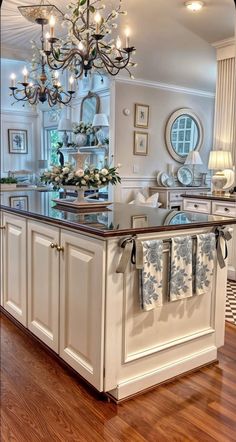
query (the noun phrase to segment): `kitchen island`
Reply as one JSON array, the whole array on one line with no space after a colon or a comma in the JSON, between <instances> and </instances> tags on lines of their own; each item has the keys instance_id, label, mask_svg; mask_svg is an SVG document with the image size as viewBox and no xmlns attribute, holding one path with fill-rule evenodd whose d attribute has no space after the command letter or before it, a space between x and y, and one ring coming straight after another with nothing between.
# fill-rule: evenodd
<instances>
[{"instance_id":1,"label":"kitchen island","mask_svg":"<svg viewBox=\"0 0 236 442\"><path fill-rule=\"evenodd\" d=\"M199 367L217 361L217 349L224 344L224 320L227 268L222 268L216 263L213 286L209 293L168 303L168 290L170 238L212 232L215 228L236 224L236 219L220 216L134 206L125 204L115 204L102 211L81 212L76 210L66 210L53 202L59 193L30 191L20 195L28 198L16 207L11 206L11 193L4 192L1 196L1 260L3 279L1 304L3 309L55 352L71 367L98 390L107 394L118 401ZM123 251L120 246L120 240L128 236L142 240L162 239L164 244L163 285L163 304L150 311L145 311L140 308L138 270L129 262L125 273L116 273Z\"/></svg>"}]
</instances>

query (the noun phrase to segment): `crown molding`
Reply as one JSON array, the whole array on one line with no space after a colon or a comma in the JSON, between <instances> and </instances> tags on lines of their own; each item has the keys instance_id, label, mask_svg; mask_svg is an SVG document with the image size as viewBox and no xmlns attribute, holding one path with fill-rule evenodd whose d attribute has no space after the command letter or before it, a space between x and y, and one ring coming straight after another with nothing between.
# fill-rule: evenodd
<instances>
[{"instance_id":1,"label":"crown molding","mask_svg":"<svg viewBox=\"0 0 236 442\"><path fill-rule=\"evenodd\" d=\"M31 110L33 109L25 110L19 109L5 108L5 110L2 106L1 112L2 118L5 114L6 116L11 115L16 115L24 117L25 116L29 117L36 118L39 116L39 113L34 111Z\"/></svg>"},{"instance_id":2,"label":"crown molding","mask_svg":"<svg viewBox=\"0 0 236 442\"><path fill-rule=\"evenodd\" d=\"M141 79L133 79L121 77L117 77L114 81L118 83L128 84L130 85L147 87L162 90L166 90L168 91L191 95L199 96L207 98L215 98L215 93L198 89L184 87L179 85L172 84L168 84L160 82L153 81Z\"/></svg>"},{"instance_id":3,"label":"crown molding","mask_svg":"<svg viewBox=\"0 0 236 442\"><path fill-rule=\"evenodd\" d=\"M235 58L236 52L236 40L233 36L232 38L225 39L217 42L215 42L211 45L216 49L217 61L219 61L234 58Z\"/></svg>"},{"instance_id":4,"label":"crown molding","mask_svg":"<svg viewBox=\"0 0 236 442\"><path fill-rule=\"evenodd\" d=\"M236 38L232 37L230 38L229 38L212 43L212 46L217 49L219 48L223 48L228 46L235 45L235 39Z\"/></svg>"}]
</instances>

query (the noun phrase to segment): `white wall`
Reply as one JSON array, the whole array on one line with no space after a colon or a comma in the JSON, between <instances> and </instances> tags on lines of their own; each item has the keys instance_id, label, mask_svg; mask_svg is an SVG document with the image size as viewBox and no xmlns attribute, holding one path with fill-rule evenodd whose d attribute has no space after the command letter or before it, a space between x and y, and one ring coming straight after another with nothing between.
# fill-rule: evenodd
<instances>
[{"instance_id":1,"label":"white wall","mask_svg":"<svg viewBox=\"0 0 236 442\"><path fill-rule=\"evenodd\" d=\"M200 153L204 164L198 168L198 172L207 172L207 167L209 152L212 148L214 109L214 95L205 93L198 91L180 89L178 93L177 88L162 89L160 84L144 85L119 80L115 82L114 98L115 102L113 120L115 120L114 143L115 163L121 163L122 186L116 190L116 199L121 200L132 197L132 188L141 188L144 186L156 183L156 175L158 171L167 171L168 164L174 164L176 170L182 165L174 160L169 154L165 144L165 126L170 115L176 110L182 108L191 108L198 116L202 123L204 130L203 144ZM137 156L133 154L133 148L134 130L141 130L134 127L134 107L135 103L140 103L150 105L150 116L149 129L143 131L149 133L149 149L148 156ZM123 112L125 108L129 109L131 112L129 116L125 116ZM134 173L134 165L136 169L136 173Z\"/></svg>"},{"instance_id":2,"label":"white wall","mask_svg":"<svg viewBox=\"0 0 236 442\"><path fill-rule=\"evenodd\" d=\"M37 111L28 106L22 107L22 103L15 103L13 106L14 99L9 96L10 90L7 88L10 82L9 79L12 72L19 73L19 80L22 75L22 71L25 65L25 62L2 59L1 62L1 115L1 175L5 177L10 169L10 171L23 170L30 170L34 172L37 170L37 161L40 157L40 116ZM10 154L8 144L8 129L16 129L27 130L28 134L28 154Z\"/></svg>"}]
</instances>

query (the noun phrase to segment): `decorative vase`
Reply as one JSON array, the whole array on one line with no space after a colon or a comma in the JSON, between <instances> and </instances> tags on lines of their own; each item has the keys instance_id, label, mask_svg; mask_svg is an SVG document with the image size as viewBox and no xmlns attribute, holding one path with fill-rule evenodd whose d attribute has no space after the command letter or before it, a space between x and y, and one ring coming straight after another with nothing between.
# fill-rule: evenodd
<instances>
[{"instance_id":1,"label":"decorative vase","mask_svg":"<svg viewBox=\"0 0 236 442\"><path fill-rule=\"evenodd\" d=\"M86 146L87 144L87 135L83 133L80 133L76 135L76 143L78 147Z\"/></svg>"},{"instance_id":2,"label":"decorative vase","mask_svg":"<svg viewBox=\"0 0 236 442\"><path fill-rule=\"evenodd\" d=\"M75 159L75 170L82 169L84 169L84 164L86 160L86 159L88 156L88 154L79 153L78 151L78 153L74 153L73 156L74 161Z\"/></svg>"}]
</instances>

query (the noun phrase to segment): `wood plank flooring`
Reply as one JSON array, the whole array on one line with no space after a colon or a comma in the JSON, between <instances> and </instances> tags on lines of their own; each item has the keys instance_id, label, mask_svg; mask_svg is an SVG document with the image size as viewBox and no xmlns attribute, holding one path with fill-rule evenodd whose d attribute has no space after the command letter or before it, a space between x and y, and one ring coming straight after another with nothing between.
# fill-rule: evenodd
<instances>
[{"instance_id":1,"label":"wood plank flooring","mask_svg":"<svg viewBox=\"0 0 236 442\"><path fill-rule=\"evenodd\" d=\"M1 403L2 407L1 420L1 442L49 442L54 441L71 442L82 441L86 442L109 441L136 442L151 441L156 442L175 441L179 442L186 441L223 442L236 441L236 327L230 324L226 324L226 344L220 352L219 365L206 367L196 372L119 405L107 402L81 381L66 370L30 337L26 335L2 314L1 351Z\"/></svg>"}]
</instances>

